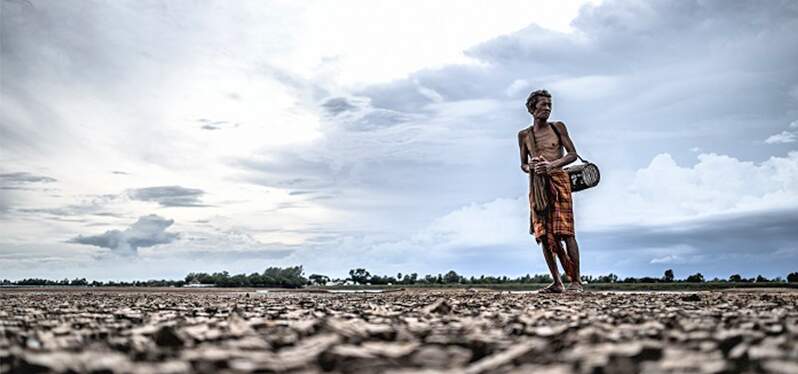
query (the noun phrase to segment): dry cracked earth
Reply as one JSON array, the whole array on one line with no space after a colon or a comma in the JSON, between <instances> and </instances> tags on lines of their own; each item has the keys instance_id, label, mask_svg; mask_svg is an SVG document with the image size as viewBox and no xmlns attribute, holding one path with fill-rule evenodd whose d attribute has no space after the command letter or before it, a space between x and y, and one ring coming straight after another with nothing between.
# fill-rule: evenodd
<instances>
[{"instance_id":1,"label":"dry cracked earth","mask_svg":"<svg viewBox=\"0 0 798 374\"><path fill-rule=\"evenodd\" d=\"M19 373L247 373L251 372L434 373L706 373L747 372L798 373L798 292L602 293L547 295L467 290L413 290L381 294L277 293L231 292L46 291L0 291L0 372Z\"/></svg>"}]
</instances>

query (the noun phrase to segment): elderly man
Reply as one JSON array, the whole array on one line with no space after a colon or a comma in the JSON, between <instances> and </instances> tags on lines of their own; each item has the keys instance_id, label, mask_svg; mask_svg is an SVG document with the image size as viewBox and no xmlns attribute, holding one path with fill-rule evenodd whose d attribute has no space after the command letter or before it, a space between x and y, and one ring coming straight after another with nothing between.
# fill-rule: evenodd
<instances>
[{"instance_id":1,"label":"elderly man","mask_svg":"<svg viewBox=\"0 0 798 374\"><path fill-rule=\"evenodd\" d=\"M539 292L544 293L562 293L564 289L555 258L559 258L560 262L571 281L567 290L580 293L583 289L580 279L579 264L579 249L575 238L570 179L562 167L571 163L578 158L564 122L548 122L552 105L551 94L545 90L531 92L526 102L527 111L534 117L532 125L518 133L521 163L521 169L526 173L530 173L530 234L534 234L537 243L542 243L543 253L554 282ZM562 240L566 245L567 251L562 248Z\"/></svg>"}]
</instances>

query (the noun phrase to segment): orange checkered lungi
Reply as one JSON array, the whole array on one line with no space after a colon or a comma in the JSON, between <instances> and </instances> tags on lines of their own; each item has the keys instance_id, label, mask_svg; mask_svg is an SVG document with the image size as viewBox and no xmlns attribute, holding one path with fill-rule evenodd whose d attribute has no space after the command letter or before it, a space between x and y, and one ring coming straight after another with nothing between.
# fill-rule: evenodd
<instances>
[{"instance_id":1,"label":"orange checkered lungi","mask_svg":"<svg viewBox=\"0 0 798 374\"><path fill-rule=\"evenodd\" d=\"M530 217L530 233L535 236L536 242L540 243L547 234L551 235L549 240L553 240L566 236L574 236L574 222L571 185L569 175L565 172L561 170L556 170L549 174L550 181L549 186L549 209L545 217L538 216L534 206L534 199L532 189L532 178L530 178L530 191L529 195ZM556 249L550 247L551 250Z\"/></svg>"},{"instance_id":2,"label":"orange checkered lungi","mask_svg":"<svg viewBox=\"0 0 798 374\"><path fill-rule=\"evenodd\" d=\"M553 256L560 258L567 275L573 279L576 268L574 263L562 247L561 240L567 236L574 236L574 223L570 177L566 172L558 170L538 179L538 183L543 182L543 186L538 185L536 189L533 181L536 177L530 173L530 192L529 196L530 208L530 234L534 234L537 243L543 241L545 249L551 252ZM535 208L535 190L544 195L539 197L538 201L545 202L549 208L544 210L542 217Z\"/></svg>"}]
</instances>

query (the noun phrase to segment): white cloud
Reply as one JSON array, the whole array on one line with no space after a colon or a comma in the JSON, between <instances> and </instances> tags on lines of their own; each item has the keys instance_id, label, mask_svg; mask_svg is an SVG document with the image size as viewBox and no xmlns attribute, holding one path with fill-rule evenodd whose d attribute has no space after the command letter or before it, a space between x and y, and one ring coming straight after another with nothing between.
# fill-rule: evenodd
<instances>
[{"instance_id":1,"label":"white cloud","mask_svg":"<svg viewBox=\"0 0 798 374\"><path fill-rule=\"evenodd\" d=\"M528 91L531 83L525 79L516 79L506 88L505 92L506 96L511 97L516 97L519 93L523 92Z\"/></svg>"},{"instance_id":2,"label":"white cloud","mask_svg":"<svg viewBox=\"0 0 798 374\"><path fill-rule=\"evenodd\" d=\"M676 255L668 255L666 256L652 259L650 262L652 264L662 263L664 264L681 263L684 261L680 256Z\"/></svg>"},{"instance_id":3,"label":"white cloud","mask_svg":"<svg viewBox=\"0 0 798 374\"><path fill-rule=\"evenodd\" d=\"M478 64L479 62L465 56L462 51L473 45L497 36L518 30L533 22L549 29L561 31L571 31L570 22L586 1L566 0L536 2L533 6L522 0L506 0L464 3L385 0L387 1L349 1L346 6L330 2L316 2L304 12L304 23L298 37L297 48L283 58L280 65L309 79L321 79L345 85L385 82L406 77L410 73L423 69L436 68L450 64Z\"/></svg>"},{"instance_id":4,"label":"white cloud","mask_svg":"<svg viewBox=\"0 0 798 374\"><path fill-rule=\"evenodd\" d=\"M605 186L598 186L594 195L587 193L576 203L581 203L586 227L596 227L635 223L642 224L660 224L725 213L764 210L788 206L798 206L798 152L792 152L784 157L773 157L760 163L739 160L730 156L714 154L698 154L698 163L691 167L678 166L670 154L660 154L653 158L648 166L638 170L631 176L619 176L614 180L603 179ZM614 214L607 216L606 212L611 210Z\"/></svg>"},{"instance_id":5,"label":"white cloud","mask_svg":"<svg viewBox=\"0 0 798 374\"><path fill-rule=\"evenodd\" d=\"M683 167L676 164L669 154L660 154L653 158L649 165L628 176L611 175L603 177L598 187L575 193L576 232L602 232L629 225L657 226L686 224L697 219L780 209L787 207L798 208L798 152L792 152L784 157L774 157L761 163L741 161L729 156L713 154L699 154L697 163L691 167ZM498 199L484 203L474 203L455 210L434 220L429 227L413 237L417 242L442 248L460 248L472 246L514 246L528 243L528 203L525 195L515 199Z\"/></svg>"},{"instance_id":6,"label":"white cloud","mask_svg":"<svg viewBox=\"0 0 798 374\"><path fill-rule=\"evenodd\" d=\"M772 135L768 137L765 141L765 143L770 144L779 144L792 143L798 140L798 131L793 131L785 130L778 134ZM798 121L794 121L789 124L788 129L798 129Z\"/></svg>"},{"instance_id":7,"label":"white cloud","mask_svg":"<svg viewBox=\"0 0 798 374\"><path fill-rule=\"evenodd\" d=\"M765 141L765 143L770 144L793 143L798 139L798 135L794 132L786 131L782 131L781 133L769 136Z\"/></svg>"},{"instance_id":8,"label":"white cloud","mask_svg":"<svg viewBox=\"0 0 798 374\"><path fill-rule=\"evenodd\" d=\"M529 213L527 200L523 197L518 199L500 199L480 204L474 203L451 212L432 221L428 228L414 236L414 240L418 242L423 246L434 246L442 249L505 245L522 245L529 240Z\"/></svg>"}]
</instances>

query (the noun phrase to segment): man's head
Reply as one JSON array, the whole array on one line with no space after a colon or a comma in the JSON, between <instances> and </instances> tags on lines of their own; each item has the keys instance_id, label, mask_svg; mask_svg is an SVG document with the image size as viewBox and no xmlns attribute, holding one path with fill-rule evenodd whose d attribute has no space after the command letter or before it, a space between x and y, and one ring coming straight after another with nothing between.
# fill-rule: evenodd
<instances>
[{"instance_id":1,"label":"man's head","mask_svg":"<svg viewBox=\"0 0 798 374\"><path fill-rule=\"evenodd\" d=\"M530 93L526 102L526 106L530 114L535 118L544 120L548 119L551 112L551 94L545 90L537 90Z\"/></svg>"}]
</instances>

